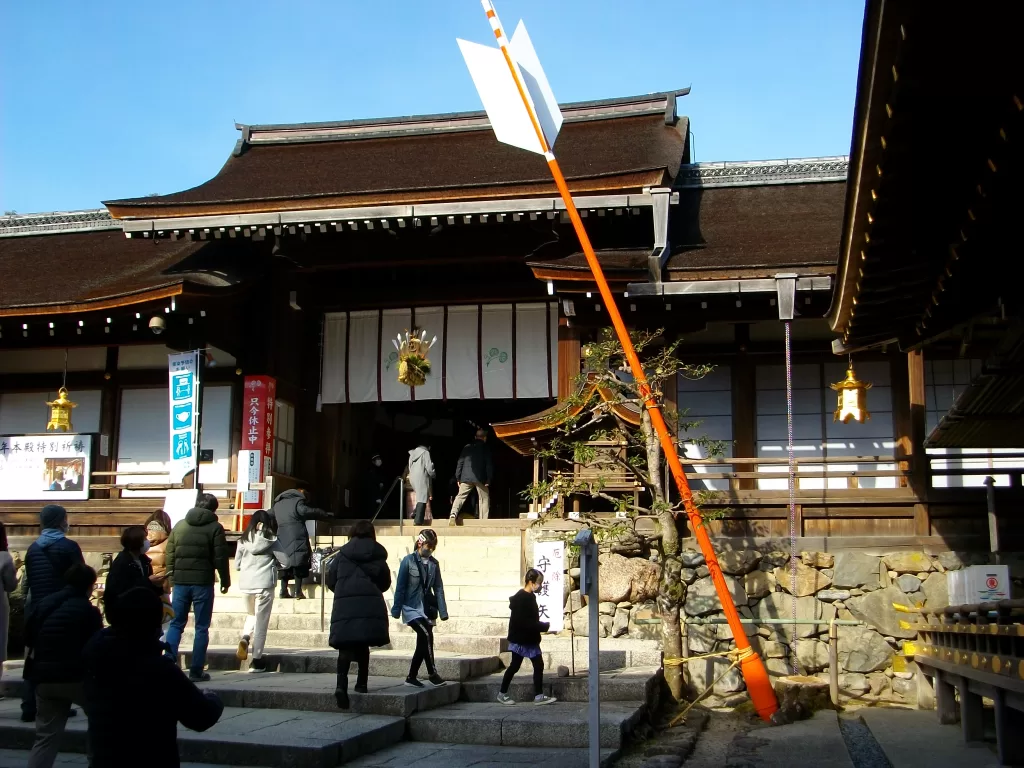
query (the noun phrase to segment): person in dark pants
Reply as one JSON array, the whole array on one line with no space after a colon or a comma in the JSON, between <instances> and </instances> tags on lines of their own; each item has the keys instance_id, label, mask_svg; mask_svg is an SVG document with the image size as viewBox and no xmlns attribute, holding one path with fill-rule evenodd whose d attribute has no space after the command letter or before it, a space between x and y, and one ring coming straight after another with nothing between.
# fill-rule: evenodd
<instances>
[{"instance_id":1,"label":"person in dark pants","mask_svg":"<svg viewBox=\"0 0 1024 768\"><path fill-rule=\"evenodd\" d=\"M349 542L342 547L333 559L326 577L326 586L334 592L329 642L339 653L335 696L339 709L349 708L348 689L348 674L353 660L357 666L355 692L366 694L370 648L390 644L388 614L383 594L391 585L391 574L387 562L388 552L375 539L374 527L369 521L360 520L351 529Z\"/></svg>"},{"instance_id":2,"label":"person in dark pants","mask_svg":"<svg viewBox=\"0 0 1024 768\"><path fill-rule=\"evenodd\" d=\"M450 521L457 522L460 510L475 488L479 503L479 520L487 520L489 515L489 486L494 473L491 455L486 445L487 431L480 427L476 432L474 441L464 447L457 464L455 478L460 485L450 513Z\"/></svg>"},{"instance_id":3,"label":"person in dark pants","mask_svg":"<svg viewBox=\"0 0 1024 768\"><path fill-rule=\"evenodd\" d=\"M437 672L434 661L433 636L433 627L437 618L447 622L448 615L439 563L432 555L437 546L437 535L432 529L425 529L419 533L415 541L415 551L406 556L400 564L392 609L392 617L401 619L415 631L417 637L416 646L409 673L405 685L423 689L424 684L417 679L420 666L425 663L431 684L435 686L446 685L444 681Z\"/></svg>"},{"instance_id":4,"label":"person in dark pants","mask_svg":"<svg viewBox=\"0 0 1024 768\"><path fill-rule=\"evenodd\" d=\"M383 471L383 460L379 454L375 454L365 472L362 479L362 486L360 498L358 500L358 514L369 517L377 513L383 501L389 485L389 480Z\"/></svg>"},{"instance_id":5,"label":"person in dark pants","mask_svg":"<svg viewBox=\"0 0 1024 768\"><path fill-rule=\"evenodd\" d=\"M166 642L172 658L177 659L180 641L191 609L195 611L195 632L189 678L194 681L206 681L210 679L204 670L213 610L215 570L219 576L222 594L226 594L231 584L228 551L225 532L215 515L219 503L212 494L202 494L193 509L173 529L166 546L166 569L173 583L172 602L174 616L166 634Z\"/></svg>"},{"instance_id":6,"label":"person in dark pants","mask_svg":"<svg viewBox=\"0 0 1024 768\"><path fill-rule=\"evenodd\" d=\"M96 581L96 572L86 564L74 564L65 574L66 587L36 603L33 613L26 625L26 636L33 650L31 678L36 690L37 710L35 740L28 758L28 768L51 768L56 759L72 703L84 704L83 681L85 674L82 652L93 635L102 629L102 619L98 609L89 601Z\"/></svg>"},{"instance_id":7,"label":"person in dark pants","mask_svg":"<svg viewBox=\"0 0 1024 768\"><path fill-rule=\"evenodd\" d=\"M544 663L540 648L541 634L549 630L549 623L540 621L539 608L535 593L540 590L544 580L543 573L532 568L526 572L523 589L510 598L510 617L508 635L508 647L513 658L504 675L497 698L498 703L505 705L512 705L516 703L508 693L512 680L519 670L525 658L529 658L533 664L534 705L544 705L554 703L556 699L543 693L543 681Z\"/></svg>"},{"instance_id":8,"label":"person in dark pants","mask_svg":"<svg viewBox=\"0 0 1024 768\"><path fill-rule=\"evenodd\" d=\"M312 520L327 520L334 519L332 515L312 505L305 491L300 489L286 491L276 497L272 511L277 521L278 552L280 591L279 598L287 599L293 597L288 592L288 581L295 579L294 598L303 600L302 582L310 573L312 553L306 522Z\"/></svg>"},{"instance_id":9,"label":"person in dark pants","mask_svg":"<svg viewBox=\"0 0 1024 768\"><path fill-rule=\"evenodd\" d=\"M84 559L79 545L65 536L69 528L66 510L61 505L45 505L40 512L41 535L27 550L25 560L27 591L25 606L25 617L26 623L32 618L33 606L65 587L65 574L74 564L84 564ZM31 681L31 661L30 657L26 663L26 681L22 693L22 722L34 722L36 718L36 694L34 685ZM71 709L70 716L78 713ZM25 649L28 657L30 649Z\"/></svg>"},{"instance_id":10,"label":"person in dark pants","mask_svg":"<svg viewBox=\"0 0 1024 768\"><path fill-rule=\"evenodd\" d=\"M432 498L432 485L436 472L431 458L429 446L421 445L409 452L408 473L409 483L415 493L415 501L414 524L418 526L423 525L427 504Z\"/></svg>"},{"instance_id":11,"label":"person in dark pants","mask_svg":"<svg viewBox=\"0 0 1024 768\"><path fill-rule=\"evenodd\" d=\"M212 691L201 691L170 658L164 655L160 638L163 607L159 595L144 587L137 587L120 595L112 626L95 634L83 652L85 668L84 686L92 752L92 768L119 768L138 765L148 768L178 768L180 764L178 748L178 723L196 731L205 731L218 721L225 707Z\"/></svg>"},{"instance_id":12,"label":"person in dark pants","mask_svg":"<svg viewBox=\"0 0 1024 768\"><path fill-rule=\"evenodd\" d=\"M164 578L154 577L152 564L146 553L149 548L146 528L142 526L130 526L122 533L121 540L122 550L112 562L106 581L103 596L104 611L108 622L112 621L112 612L116 610L116 602L120 595L135 587L142 587L150 589L157 595L162 595Z\"/></svg>"}]
</instances>

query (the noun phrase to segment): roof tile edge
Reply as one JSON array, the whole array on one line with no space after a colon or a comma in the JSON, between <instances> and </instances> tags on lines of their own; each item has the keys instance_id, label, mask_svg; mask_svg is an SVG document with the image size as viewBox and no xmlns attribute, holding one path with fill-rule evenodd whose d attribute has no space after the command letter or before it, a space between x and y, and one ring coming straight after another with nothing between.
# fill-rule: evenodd
<instances>
[{"instance_id":1,"label":"roof tile edge","mask_svg":"<svg viewBox=\"0 0 1024 768\"><path fill-rule=\"evenodd\" d=\"M87 210L47 212L28 214L13 214L0 217L0 237L11 237L62 233L72 231L100 231L121 229L122 225L114 219L106 209L91 209Z\"/></svg>"},{"instance_id":2,"label":"roof tile edge","mask_svg":"<svg viewBox=\"0 0 1024 768\"><path fill-rule=\"evenodd\" d=\"M848 175L849 156L829 156L804 158L757 161L738 161L699 163L681 166L675 182L675 189L724 187L731 186L756 186L782 184L845 181Z\"/></svg>"}]
</instances>

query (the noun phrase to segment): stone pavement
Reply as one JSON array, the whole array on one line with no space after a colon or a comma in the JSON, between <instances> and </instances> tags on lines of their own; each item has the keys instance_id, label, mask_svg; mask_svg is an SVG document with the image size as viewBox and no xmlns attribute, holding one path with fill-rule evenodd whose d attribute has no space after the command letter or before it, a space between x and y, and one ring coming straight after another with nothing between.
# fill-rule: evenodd
<instances>
[{"instance_id":1,"label":"stone pavement","mask_svg":"<svg viewBox=\"0 0 1024 768\"><path fill-rule=\"evenodd\" d=\"M0 749L0 768L27 768L29 750ZM82 768L87 766L87 757L83 754L72 754L60 753L54 764L54 768ZM180 768L243 768L239 766L216 765L203 763L182 762Z\"/></svg>"},{"instance_id":2,"label":"stone pavement","mask_svg":"<svg viewBox=\"0 0 1024 768\"><path fill-rule=\"evenodd\" d=\"M941 725L935 711L864 709L858 713L866 724L891 764L892 768L917 768L922 765L931 768L999 768L999 763L995 751L995 743L967 743L963 740L960 725Z\"/></svg>"},{"instance_id":3,"label":"stone pavement","mask_svg":"<svg viewBox=\"0 0 1024 768\"><path fill-rule=\"evenodd\" d=\"M352 768L466 768L510 768L588 768L589 753L587 749L510 747L416 743L403 743L362 758L348 764ZM612 750L603 750L601 767L612 764Z\"/></svg>"},{"instance_id":4,"label":"stone pavement","mask_svg":"<svg viewBox=\"0 0 1024 768\"><path fill-rule=\"evenodd\" d=\"M726 768L819 768L824 765L834 768L856 768L847 751L846 743L840 730L837 713L833 711L819 711L811 719L777 727L763 727L733 738L728 753Z\"/></svg>"}]
</instances>

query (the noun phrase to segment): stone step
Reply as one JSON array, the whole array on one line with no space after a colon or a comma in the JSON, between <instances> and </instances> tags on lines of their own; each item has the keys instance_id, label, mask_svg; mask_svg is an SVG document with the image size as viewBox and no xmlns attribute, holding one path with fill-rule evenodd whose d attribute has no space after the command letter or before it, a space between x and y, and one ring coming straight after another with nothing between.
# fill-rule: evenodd
<instances>
[{"instance_id":1,"label":"stone step","mask_svg":"<svg viewBox=\"0 0 1024 768\"><path fill-rule=\"evenodd\" d=\"M509 615L508 596L500 600L455 599L446 595L450 618L459 617L507 620ZM276 615L289 614L315 615L319 618L321 611L321 602L318 595L304 600L286 599L275 598L272 613ZM233 614L246 614L245 596L239 593L230 592L226 595L217 594L214 601L214 616L222 613ZM333 594L328 592L322 609L326 620L330 616L332 605ZM392 597L391 593L386 593L385 598L390 609Z\"/></svg>"},{"instance_id":2,"label":"stone step","mask_svg":"<svg viewBox=\"0 0 1024 768\"><path fill-rule=\"evenodd\" d=\"M326 673L335 674L337 670L337 652L333 650L275 650L265 654L269 669L275 672L290 673ZM482 656L451 654L438 651L435 656L435 664L438 672L445 680L459 682L491 674L501 669L501 663L497 655ZM372 676L403 679L408 675L412 658L412 652L373 649L370 656L369 673ZM240 663L235 654L235 646L208 649L207 668L211 670L248 670L251 659ZM191 652L181 653L183 667L187 669L191 658Z\"/></svg>"},{"instance_id":3,"label":"stone step","mask_svg":"<svg viewBox=\"0 0 1024 768\"><path fill-rule=\"evenodd\" d=\"M496 656L505 650L507 643L501 638L460 635L440 634L435 637L435 651L488 656ZM324 649L329 647L329 633L310 630L270 630L267 634L266 647L268 653L278 649ZM230 629L210 629L209 634L209 644L213 646L236 646L239 639L238 630ZM411 633L397 633L391 636L391 649L412 651L415 647L416 637ZM178 651L191 649L194 634L191 630L185 629Z\"/></svg>"},{"instance_id":4,"label":"stone step","mask_svg":"<svg viewBox=\"0 0 1024 768\"><path fill-rule=\"evenodd\" d=\"M459 702L453 705L415 714L408 721L407 734L411 741L519 747L581 748L588 746L588 704L557 702L543 707L524 702L511 707L495 703ZM646 713L647 705L642 701L601 703L601 748L618 750L627 736Z\"/></svg>"},{"instance_id":5,"label":"stone step","mask_svg":"<svg viewBox=\"0 0 1024 768\"><path fill-rule=\"evenodd\" d=\"M661 673L658 667L621 669L600 673L600 698L602 703L613 701L656 701ZM589 702L588 686L589 682L586 674L561 678L551 672L544 676L544 692L559 699L560 702ZM488 703L495 702L504 675L500 672L470 680L462 684L460 700L471 702ZM531 665L527 660L510 685L509 694L518 702L530 702L534 696Z\"/></svg>"},{"instance_id":6,"label":"stone step","mask_svg":"<svg viewBox=\"0 0 1024 768\"><path fill-rule=\"evenodd\" d=\"M346 764L347 768L471 768L485 766L519 766L523 768L589 768L589 753L587 749L511 747L417 742L403 742ZM607 749L601 752L601 768L608 768L615 760L618 751Z\"/></svg>"},{"instance_id":7,"label":"stone step","mask_svg":"<svg viewBox=\"0 0 1024 768\"><path fill-rule=\"evenodd\" d=\"M0 749L0 768L27 768L30 750ZM84 755L77 755L60 753L54 763L54 768L81 768L87 764ZM223 764L216 765L207 763L182 762L179 768L229 768ZM230 768L243 768L237 765Z\"/></svg>"},{"instance_id":8,"label":"stone step","mask_svg":"<svg viewBox=\"0 0 1024 768\"><path fill-rule=\"evenodd\" d=\"M600 641L600 671L608 671L625 668L644 667L660 667L662 658L660 643L652 640L616 639L607 638ZM541 647L546 669L555 670L560 666L565 666L571 671L581 672L589 669L589 657L588 638L575 637L574 644L568 635L544 636ZM501 654L502 663L506 666L511 662L511 656L508 652Z\"/></svg>"},{"instance_id":9,"label":"stone step","mask_svg":"<svg viewBox=\"0 0 1024 768\"><path fill-rule=\"evenodd\" d=\"M434 629L435 635L446 634L456 634L501 637L506 637L508 620L499 619L454 617L445 622L438 622ZM321 630L321 617L319 613L278 613L275 608L270 617L269 629L293 631L298 630ZM211 628L241 630L245 623L246 613L215 612L212 618ZM390 619L390 629L392 633L413 633L413 630L398 620ZM328 607L323 618L323 625L326 631L330 625L330 611Z\"/></svg>"},{"instance_id":10,"label":"stone step","mask_svg":"<svg viewBox=\"0 0 1024 768\"><path fill-rule=\"evenodd\" d=\"M179 727L178 746L181 760L239 766L279 766L283 768L329 768L402 741L407 721L400 717L337 712L331 713L284 710L226 707L219 722L201 734ZM20 701L13 699L0 700L0 743L11 749L30 749L35 737L35 724L19 722ZM60 746L63 752L85 753L87 719L80 716L69 720Z\"/></svg>"}]
</instances>

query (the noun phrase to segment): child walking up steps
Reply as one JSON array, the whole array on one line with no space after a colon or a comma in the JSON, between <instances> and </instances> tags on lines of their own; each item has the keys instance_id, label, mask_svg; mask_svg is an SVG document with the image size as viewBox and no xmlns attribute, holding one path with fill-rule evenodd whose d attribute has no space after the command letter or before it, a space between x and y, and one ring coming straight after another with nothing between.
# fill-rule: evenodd
<instances>
[{"instance_id":1,"label":"child walking up steps","mask_svg":"<svg viewBox=\"0 0 1024 768\"><path fill-rule=\"evenodd\" d=\"M557 699L543 693L543 679L544 665L540 647L541 634L548 631L549 623L539 621L539 610L535 594L541 587L544 578L542 573L535 569L529 569L526 574L524 587L509 599L511 612L508 635L508 648L512 656L512 660L504 675L497 701L505 705L515 705L515 701L508 693L512 680L521 667L524 658L529 658L533 664L534 705L543 705L555 703Z\"/></svg>"},{"instance_id":2,"label":"child walking up steps","mask_svg":"<svg viewBox=\"0 0 1024 768\"><path fill-rule=\"evenodd\" d=\"M400 618L416 632L416 646L409 673L404 685L423 689L424 684L417 679L420 666L425 664L429 682L434 686L443 686L447 682L438 674L434 661L433 628L437 619L448 621L448 614L439 562L433 557L439 539L432 529L423 529L415 539L415 551L406 556L400 563L394 595L392 617Z\"/></svg>"}]
</instances>

